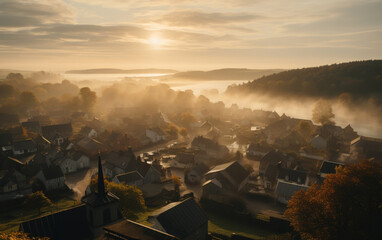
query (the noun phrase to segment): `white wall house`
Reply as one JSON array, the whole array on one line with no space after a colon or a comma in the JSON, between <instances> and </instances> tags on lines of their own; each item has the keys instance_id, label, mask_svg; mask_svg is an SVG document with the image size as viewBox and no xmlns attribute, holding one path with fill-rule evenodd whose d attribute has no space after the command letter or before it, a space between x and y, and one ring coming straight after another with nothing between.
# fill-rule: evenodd
<instances>
[{"instance_id":1,"label":"white wall house","mask_svg":"<svg viewBox=\"0 0 382 240\"><path fill-rule=\"evenodd\" d=\"M166 139L166 135L159 129L146 129L146 137L148 137L151 141L151 142L155 143Z\"/></svg>"}]
</instances>

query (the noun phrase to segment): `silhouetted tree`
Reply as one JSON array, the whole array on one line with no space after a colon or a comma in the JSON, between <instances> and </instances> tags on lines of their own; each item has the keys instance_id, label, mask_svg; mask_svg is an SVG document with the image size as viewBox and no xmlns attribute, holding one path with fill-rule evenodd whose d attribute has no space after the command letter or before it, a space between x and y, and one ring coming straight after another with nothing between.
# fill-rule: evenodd
<instances>
[{"instance_id":1,"label":"silhouetted tree","mask_svg":"<svg viewBox=\"0 0 382 240\"><path fill-rule=\"evenodd\" d=\"M50 199L46 197L44 193L41 191L37 191L37 192L29 194L25 200L24 203L24 205L31 209L38 209L38 215L42 214L41 213L41 209L46 206L50 206L52 203Z\"/></svg>"},{"instance_id":2,"label":"silhouetted tree","mask_svg":"<svg viewBox=\"0 0 382 240\"><path fill-rule=\"evenodd\" d=\"M90 88L86 87L80 89L80 97L82 102L83 110L87 112L92 112L97 101L97 97L95 92L90 90Z\"/></svg>"},{"instance_id":3,"label":"silhouetted tree","mask_svg":"<svg viewBox=\"0 0 382 240\"><path fill-rule=\"evenodd\" d=\"M335 124L334 120L333 120L335 116L332 111L332 107L330 102L320 99L315 105L312 111L312 119L315 123L319 123L323 125L326 124L334 125Z\"/></svg>"},{"instance_id":4,"label":"silhouetted tree","mask_svg":"<svg viewBox=\"0 0 382 240\"><path fill-rule=\"evenodd\" d=\"M322 185L314 185L305 191L303 190L296 192L288 204L288 208L285 213L295 230L300 233L302 239L318 240L361 239L369 240L376 239L382 239L382 164L364 160L359 163L347 166L343 168L337 168L336 174L329 174Z\"/></svg>"}]
</instances>

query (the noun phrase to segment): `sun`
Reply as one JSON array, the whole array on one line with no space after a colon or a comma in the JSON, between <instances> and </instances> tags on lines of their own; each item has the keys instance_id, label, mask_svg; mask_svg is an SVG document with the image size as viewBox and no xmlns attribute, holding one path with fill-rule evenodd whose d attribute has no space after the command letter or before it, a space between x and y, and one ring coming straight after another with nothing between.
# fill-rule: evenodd
<instances>
[{"instance_id":1,"label":"sun","mask_svg":"<svg viewBox=\"0 0 382 240\"><path fill-rule=\"evenodd\" d=\"M156 36L152 36L149 40L148 42L151 46L156 47L158 47L162 45L163 41L160 37Z\"/></svg>"}]
</instances>

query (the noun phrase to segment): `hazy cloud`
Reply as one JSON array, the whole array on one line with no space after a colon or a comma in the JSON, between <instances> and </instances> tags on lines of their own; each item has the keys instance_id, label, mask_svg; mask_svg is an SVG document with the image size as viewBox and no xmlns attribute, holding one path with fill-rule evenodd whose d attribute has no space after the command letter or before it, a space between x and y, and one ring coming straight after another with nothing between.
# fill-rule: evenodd
<instances>
[{"instance_id":1,"label":"hazy cloud","mask_svg":"<svg viewBox=\"0 0 382 240\"><path fill-rule=\"evenodd\" d=\"M251 14L245 13L223 13L215 12L211 13L196 11L182 10L184 11L179 11L171 12L158 19L155 20L155 22L162 23L172 26L197 26L197 27L209 25L217 25L237 23L241 23L245 22L247 23L259 19L263 19L263 17Z\"/></svg>"},{"instance_id":2,"label":"hazy cloud","mask_svg":"<svg viewBox=\"0 0 382 240\"><path fill-rule=\"evenodd\" d=\"M0 3L0 27L25 27L34 26L51 23L65 23L73 21L73 14L68 5L63 2L59 0L2 0Z\"/></svg>"}]
</instances>

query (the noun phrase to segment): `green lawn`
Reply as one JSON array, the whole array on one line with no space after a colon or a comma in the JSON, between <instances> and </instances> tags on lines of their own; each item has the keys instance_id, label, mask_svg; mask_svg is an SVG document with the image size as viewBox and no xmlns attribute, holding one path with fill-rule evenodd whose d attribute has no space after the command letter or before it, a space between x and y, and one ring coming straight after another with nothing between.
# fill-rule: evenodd
<instances>
[{"instance_id":1,"label":"green lawn","mask_svg":"<svg viewBox=\"0 0 382 240\"><path fill-rule=\"evenodd\" d=\"M20 223L36 218L67 209L80 204L80 202L75 201L67 197L64 197L57 200L53 201L53 205L49 207L44 207L41 211L41 215L38 215L38 210L30 210L23 207L16 208L5 211L0 211L0 232L4 232L17 231Z\"/></svg>"},{"instance_id":2,"label":"green lawn","mask_svg":"<svg viewBox=\"0 0 382 240\"><path fill-rule=\"evenodd\" d=\"M238 222L228 218L210 212L206 212L209 218L208 227L209 232L221 234L230 237L232 233L239 234L248 237L256 239L264 239L272 236L276 234L276 233L270 231L254 225L243 222Z\"/></svg>"}]
</instances>

